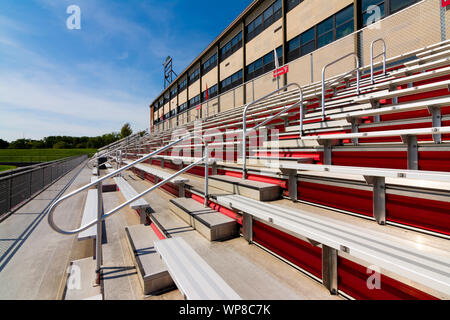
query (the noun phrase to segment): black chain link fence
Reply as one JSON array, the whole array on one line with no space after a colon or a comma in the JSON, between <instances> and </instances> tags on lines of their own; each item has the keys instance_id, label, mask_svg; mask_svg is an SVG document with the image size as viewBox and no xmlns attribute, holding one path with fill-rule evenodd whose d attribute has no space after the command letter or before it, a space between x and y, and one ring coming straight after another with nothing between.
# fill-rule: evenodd
<instances>
[{"instance_id":1,"label":"black chain link fence","mask_svg":"<svg viewBox=\"0 0 450 320\"><path fill-rule=\"evenodd\" d=\"M6 213L10 212L15 208L41 191L55 181L72 170L89 157L86 155L81 155L67 158L47 163L43 163L38 165L22 168L5 173L0 176L0 217Z\"/></svg>"}]
</instances>

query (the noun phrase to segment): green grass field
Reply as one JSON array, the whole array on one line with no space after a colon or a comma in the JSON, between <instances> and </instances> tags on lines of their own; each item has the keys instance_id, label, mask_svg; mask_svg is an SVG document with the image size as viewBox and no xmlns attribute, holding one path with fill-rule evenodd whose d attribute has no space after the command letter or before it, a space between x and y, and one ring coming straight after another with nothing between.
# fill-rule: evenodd
<instances>
[{"instance_id":1,"label":"green grass field","mask_svg":"<svg viewBox=\"0 0 450 320\"><path fill-rule=\"evenodd\" d=\"M14 166L4 165L0 165L0 172L5 171L11 170L17 168Z\"/></svg>"},{"instance_id":2,"label":"green grass field","mask_svg":"<svg viewBox=\"0 0 450 320\"><path fill-rule=\"evenodd\" d=\"M44 162L51 161L73 156L85 154L89 154L91 157L97 150L95 149L2 149L0 152L0 162Z\"/></svg>"}]
</instances>

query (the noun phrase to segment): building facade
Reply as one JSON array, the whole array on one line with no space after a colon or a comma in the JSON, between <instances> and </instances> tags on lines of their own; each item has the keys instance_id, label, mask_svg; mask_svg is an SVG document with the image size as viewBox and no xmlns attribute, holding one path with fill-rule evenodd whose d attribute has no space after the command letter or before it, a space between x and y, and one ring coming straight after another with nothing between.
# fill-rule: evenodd
<instances>
[{"instance_id":1,"label":"building facade","mask_svg":"<svg viewBox=\"0 0 450 320\"><path fill-rule=\"evenodd\" d=\"M258 99L285 84L293 82L303 85L320 81L322 76L322 68L332 61L351 52L357 53L362 66L370 65L370 43L381 38L386 42L388 59L449 38L450 31L450 12L441 0L254 0L155 100L150 104L150 127L152 131L178 127L198 119L229 110ZM327 77L347 72L356 66L354 59L347 59L327 69ZM279 77L274 77L275 66L288 66L289 72Z\"/></svg>"}]
</instances>

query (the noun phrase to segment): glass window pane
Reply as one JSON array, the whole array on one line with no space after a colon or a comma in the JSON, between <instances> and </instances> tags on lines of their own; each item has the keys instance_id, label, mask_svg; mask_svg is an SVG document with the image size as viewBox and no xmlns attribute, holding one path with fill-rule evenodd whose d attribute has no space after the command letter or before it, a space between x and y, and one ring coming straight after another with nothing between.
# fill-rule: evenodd
<instances>
[{"instance_id":1,"label":"glass window pane","mask_svg":"<svg viewBox=\"0 0 450 320\"><path fill-rule=\"evenodd\" d=\"M273 15L273 8L272 6L268 8L264 13L264 20L266 20L270 19Z\"/></svg>"},{"instance_id":2,"label":"glass window pane","mask_svg":"<svg viewBox=\"0 0 450 320\"><path fill-rule=\"evenodd\" d=\"M273 52L270 53L264 56L263 60L263 64L266 65L274 61L274 56Z\"/></svg>"},{"instance_id":3,"label":"glass window pane","mask_svg":"<svg viewBox=\"0 0 450 320\"><path fill-rule=\"evenodd\" d=\"M350 34L354 31L354 24L353 20L351 20L347 23L342 25L336 29L336 39L338 39Z\"/></svg>"},{"instance_id":4,"label":"glass window pane","mask_svg":"<svg viewBox=\"0 0 450 320\"><path fill-rule=\"evenodd\" d=\"M334 25L334 18L332 17L324 21L318 25L318 35L321 35L333 29Z\"/></svg>"},{"instance_id":5,"label":"glass window pane","mask_svg":"<svg viewBox=\"0 0 450 320\"><path fill-rule=\"evenodd\" d=\"M301 43L304 44L309 42L310 41L315 39L315 30L316 29L312 28L302 34L300 38L301 38Z\"/></svg>"},{"instance_id":6,"label":"glass window pane","mask_svg":"<svg viewBox=\"0 0 450 320\"><path fill-rule=\"evenodd\" d=\"M417 0L391 0L390 3L390 12L393 13L402 9L417 2Z\"/></svg>"},{"instance_id":7,"label":"glass window pane","mask_svg":"<svg viewBox=\"0 0 450 320\"><path fill-rule=\"evenodd\" d=\"M260 16L256 18L254 22L255 26L255 28L256 28L262 24L263 18L261 14Z\"/></svg>"},{"instance_id":8,"label":"glass window pane","mask_svg":"<svg viewBox=\"0 0 450 320\"><path fill-rule=\"evenodd\" d=\"M304 45L302 45L301 50L301 54L302 56L307 54L310 53L315 50L315 41L312 41Z\"/></svg>"},{"instance_id":9,"label":"glass window pane","mask_svg":"<svg viewBox=\"0 0 450 320\"><path fill-rule=\"evenodd\" d=\"M275 2L273 6L274 10L274 12L275 12L281 9L282 5L281 0L279 0Z\"/></svg>"},{"instance_id":10,"label":"glass window pane","mask_svg":"<svg viewBox=\"0 0 450 320\"><path fill-rule=\"evenodd\" d=\"M255 61L254 66L255 64L254 69L256 70L260 69L263 65L263 63L262 59L257 59L259 60Z\"/></svg>"},{"instance_id":11,"label":"glass window pane","mask_svg":"<svg viewBox=\"0 0 450 320\"><path fill-rule=\"evenodd\" d=\"M300 46L300 39L301 38L297 37L293 39L288 42L288 52L290 52L294 50Z\"/></svg>"},{"instance_id":12,"label":"glass window pane","mask_svg":"<svg viewBox=\"0 0 450 320\"><path fill-rule=\"evenodd\" d=\"M350 5L350 6L341 11L336 14L336 26L338 26L346 22L354 17L354 9L353 5Z\"/></svg>"}]
</instances>

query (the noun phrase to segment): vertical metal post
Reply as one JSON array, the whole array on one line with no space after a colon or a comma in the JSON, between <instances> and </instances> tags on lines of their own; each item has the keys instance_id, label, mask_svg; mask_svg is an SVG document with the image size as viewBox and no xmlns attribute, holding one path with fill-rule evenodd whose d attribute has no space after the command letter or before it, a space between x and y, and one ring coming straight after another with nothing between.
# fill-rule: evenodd
<instances>
[{"instance_id":1,"label":"vertical metal post","mask_svg":"<svg viewBox=\"0 0 450 320\"><path fill-rule=\"evenodd\" d=\"M334 295L338 293L338 284L337 263L338 253L336 249L329 247L325 245L322 245L322 276L323 284L330 292L330 293Z\"/></svg>"},{"instance_id":2,"label":"vertical metal post","mask_svg":"<svg viewBox=\"0 0 450 320\"><path fill-rule=\"evenodd\" d=\"M244 239L250 244L253 242L253 217L249 214L248 213L244 213L243 216L243 221L242 219L243 226L242 230Z\"/></svg>"},{"instance_id":3,"label":"vertical metal post","mask_svg":"<svg viewBox=\"0 0 450 320\"><path fill-rule=\"evenodd\" d=\"M435 107L430 107L428 108L430 113L432 117L432 127L435 128L440 127L442 126L442 122L441 107L437 106L433 106ZM433 137L434 142L437 144L443 143L442 142L442 134L434 134Z\"/></svg>"},{"instance_id":4,"label":"vertical metal post","mask_svg":"<svg viewBox=\"0 0 450 320\"><path fill-rule=\"evenodd\" d=\"M403 143L407 144L407 158L408 170L418 170L418 147L417 136L401 136Z\"/></svg>"},{"instance_id":5,"label":"vertical metal post","mask_svg":"<svg viewBox=\"0 0 450 320\"><path fill-rule=\"evenodd\" d=\"M207 207L208 207L208 200L209 196L208 185L209 166L208 161L209 163L209 154L208 145L205 140L205 160L204 158L205 164L205 183L204 188L205 192L204 197L204 206Z\"/></svg>"},{"instance_id":6,"label":"vertical metal post","mask_svg":"<svg viewBox=\"0 0 450 320\"><path fill-rule=\"evenodd\" d=\"M101 220L103 216L103 212L102 189L102 182L99 182L97 186L97 194L98 198L97 207L97 219L101 222L97 223L96 246L96 269L97 277L96 282L99 286L100 282L101 273L102 259L102 238L103 240L102 231L102 224Z\"/></svg>"}]
</instances>

